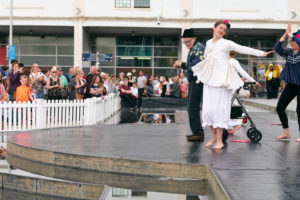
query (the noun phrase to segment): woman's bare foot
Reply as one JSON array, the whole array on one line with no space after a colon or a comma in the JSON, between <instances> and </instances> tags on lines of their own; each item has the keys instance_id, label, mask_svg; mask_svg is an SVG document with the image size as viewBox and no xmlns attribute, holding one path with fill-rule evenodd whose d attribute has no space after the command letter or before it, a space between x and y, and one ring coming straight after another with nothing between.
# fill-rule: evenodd
<instances>
[{"instance_id":1,"label":"woman's bare foot","mask_svg":"<svg viewBox=\"0 0 300 200\"><path fill-rule=\"evenodd\" d=\"M215 143L217 139L214 137L207 143L206 142L206 147L210 147Z\"/></svg>"},{"instance_id":2,"label":"woman's bare foot","mask_svg":"<svg viewBox=\"0 0 300 200\"><path fill-rule=\"evenodd\" d=\"M216 150L224 149L222 148L224 147L223 143L217 143L213 149Z\"/></svg>"},{"instance_id":3,"label":"woman's bare foot","mask_svg":"<svg viewBox=\"0 0 300 200\"><path fill-rule=\"evenodd\" d=\"M290 135L283 134L283 135L277 137L275 138L279 140L282 139L290 139L291 138Z\"/></svg>"},{"instance_id":4,"label":"woman's bare foot","mask_svg":"<svg viewBox=\"0 0 300 200\"><path fill-rule=\"evenodd\" d=\"M296 142L300 142L300 138L299 136L296 140Z\"/></svg>"},{"instance_id":5,"label":"woman's bare foot","mask_svg":"<svg viewBox=\"0 0 300 200\"><path fill-rule=\"evenodd\" d=\"M228 134L232 135L234 133L239 129L243 126L242 125L238 125L236 126L232 129L227 129Z\"/></svg>"}]
</instances>

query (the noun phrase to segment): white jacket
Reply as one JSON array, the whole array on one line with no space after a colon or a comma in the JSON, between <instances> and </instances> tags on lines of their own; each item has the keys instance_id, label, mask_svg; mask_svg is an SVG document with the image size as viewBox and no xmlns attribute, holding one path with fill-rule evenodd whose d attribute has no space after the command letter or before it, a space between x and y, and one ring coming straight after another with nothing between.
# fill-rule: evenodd
<instances>
[{"instance_id":1,"label":"white jacket","mask_svg":"<svg viewBox=\"0 0 300 200\"><path fill-rule=\"evenodd\" d=\"M202 82L212 87L225 87L229 89L235 90L242 86L243 86L243 82L236 72L233 66L229 62L229 55L230 51L235 51L242 54L247 54L257 56L263 56L264 52L262 51L239 45L229 40L228 40L222 38L217 41L213 43L213 39L207 40L204 56L205 59L194 66L192 69L194 73L194 76L197 76L198 82Z\"/></svg>"}]
</instances>

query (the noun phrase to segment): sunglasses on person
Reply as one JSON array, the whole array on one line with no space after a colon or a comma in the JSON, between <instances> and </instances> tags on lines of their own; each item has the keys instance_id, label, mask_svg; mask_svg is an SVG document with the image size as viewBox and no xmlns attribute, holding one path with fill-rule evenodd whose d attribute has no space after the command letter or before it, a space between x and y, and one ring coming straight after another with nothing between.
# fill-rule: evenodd
<instances>
[{"instance_id":1,"label":"sunglasses on person","mask_svg":"<svg viewBox=\"0 0 300 200\"><path fill-rule=\"evenodd\" d=\"M53 71L50 73L57 73L57 71Z\"/></svg>"}]
</instances>

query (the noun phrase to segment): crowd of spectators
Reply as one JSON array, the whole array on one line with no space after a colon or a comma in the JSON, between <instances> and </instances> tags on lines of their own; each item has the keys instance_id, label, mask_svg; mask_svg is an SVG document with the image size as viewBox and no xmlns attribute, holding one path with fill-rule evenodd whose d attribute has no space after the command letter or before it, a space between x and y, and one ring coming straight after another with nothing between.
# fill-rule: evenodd
<instances>
[{"instance_id":1,"label":"crowd of spectators","mask_svg":"<svg viewBox=\"0 0 300 200\"><path fill-rule=\"evenodd\" d=\"M157 97L155 96L178 98L187 98L187 92L188 82L183 73L178 76L173 76L171 79L166 76L145 76L141 70L138 77L133 76L130 72L125 75L123 72L119 73L118 77L103 72L95 66L91 66L90 71L87 75L78 67L68 69L68 73L64 75L63 68L56 66L42 70L37 63L32 64L31 68L24 68L24 65L15 60L11 61L12 69L8 69L8 67L2 67L0 75L0 92L1 100L22 102L35 101L36 99L55 100L67 99L72 100L77 100L95 97L102 97L102 98L110 93L117 93L119 92L122 99L130 104L132 108L140 107L141 105L142 97Z\"/></svg>"}]
</instances>

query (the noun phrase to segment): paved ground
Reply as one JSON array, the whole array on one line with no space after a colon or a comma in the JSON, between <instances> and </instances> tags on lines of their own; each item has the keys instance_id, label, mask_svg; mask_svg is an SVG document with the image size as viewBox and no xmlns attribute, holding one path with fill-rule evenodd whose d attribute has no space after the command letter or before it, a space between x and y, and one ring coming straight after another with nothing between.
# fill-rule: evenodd
<instances>
[{"instance_id":1,"label":"paved ground","mask_svg":"<svg viewBox=\"0 0 300 200\"><path fill-rule=\"evenodd\" d=\"M254 108L249 108L251 116L255 122L257 127L263 133L263 139L259 144L241 143L235 143L230 141L233 139L248 139L246 136L247 127L240 129L235 135L228 138L228 143L222 152L216 152L205 147L205 143L193 143L185 141L185 135L189 133L189 128L187 124L187 114L184 110L178 113L182 123L176 124L153 124L149 125L141 124L103 125L91 127L48 130L40 132L25 133L13 136L12 140L24 145L53 151L73 153L84 155L103 156L118 158L137 159L170 162L181 162L205 164L210 164L214 169L221 182L224 186L230 197L237 200L246 199L270 199L274 200L279 199L300 199L300 145L294 141L298 134L298 127L295 121L290 120L290 124L292 137L291 141L277 141L273 138L281 134L282 130L281 126L272 126L271 123L279 123L278 116L270 112ZM205 128L206 142L210 139L210 132Z\"/></svg>"}]
</instances>

